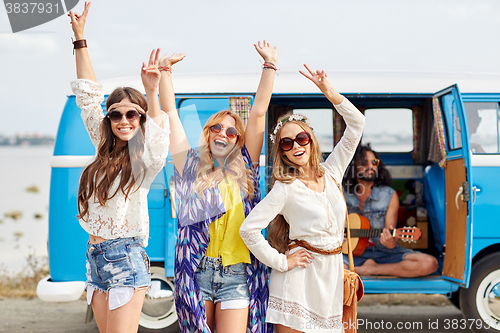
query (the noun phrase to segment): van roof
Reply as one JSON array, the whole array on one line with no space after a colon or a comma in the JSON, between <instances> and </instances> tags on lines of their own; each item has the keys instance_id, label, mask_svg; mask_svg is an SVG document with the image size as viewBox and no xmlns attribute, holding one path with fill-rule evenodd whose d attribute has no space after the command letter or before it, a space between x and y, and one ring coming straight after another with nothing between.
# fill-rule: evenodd
<instances>
[{"instance_id":1,"label":"van roof","mask_svg":"<svg viewBox=\"0 0 500 333\"><path fill-rule=\"evenodd\" d=\"M460 91L468 93L500 93L500 74L457 72L433 72L365 71L326 71L330 81L338 92L349 93L433 93L454 84L458 84ZM255 93L261 72L194 73L186 74L177 74L174 69L173 77L175 93ZM273 93L320 93L314 84L302 76L299 72L283 71L278 71L274 86ZM107 79L99 81L104 87L105 95L111 92L118 86L130 86L144 92L140 76Z\"/></svg>"}]
</instances>

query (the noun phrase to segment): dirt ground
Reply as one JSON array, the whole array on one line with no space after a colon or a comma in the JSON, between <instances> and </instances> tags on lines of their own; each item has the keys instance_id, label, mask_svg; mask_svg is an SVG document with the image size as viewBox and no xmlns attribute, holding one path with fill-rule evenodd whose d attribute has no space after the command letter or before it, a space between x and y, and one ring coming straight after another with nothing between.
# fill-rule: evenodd
<instances>
[{"instance_id":1,"label":"dirt ground","mask_svg":"<svg viewBox=\"0 0 500 333\"><path fill-rule=\"evenodd\" d=\"M36 298L32 299L20 298L12 299L4 298L0 300L0 332L4 332L15 333L19 332L28 333L98 333L97 325L94 320L87 325L85 322L87 307L85 300L65 303L50 303L44 302ZM367 311L371 307L377 307L379 304L393 306L403 305L426 306L447 306L453 309L453 305L442 295L412 295L406 294L402 295L388 294L383 295L366 295L359 305L358 313L360 314L364 311L363 306Z\"/></svg>"},{"instance_id":2,"label":"dirt ground","mask_svg":"<svg viewBox=\"0 0 500 333\"><path fill-rule=\"evenodd\" d=\"M95 321L85 325L85 318L87 306L85 300L63 303L50 303L44 302L36 298L32 299L19 298L17 299L0 299L0 332L19 333L99 333Z\"/></svg>"}]
</instances>

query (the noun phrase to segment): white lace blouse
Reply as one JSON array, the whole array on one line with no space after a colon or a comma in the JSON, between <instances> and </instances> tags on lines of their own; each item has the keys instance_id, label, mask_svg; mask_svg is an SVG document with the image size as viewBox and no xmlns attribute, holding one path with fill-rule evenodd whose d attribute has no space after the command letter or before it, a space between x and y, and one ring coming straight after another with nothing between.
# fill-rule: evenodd
<instances>
[{"instance_id":1,"label":"white lace blouse","mask_svg":"<svg viewBox=\"0 0 500 333\"><path fill-rule=\"evenodd\" d=\"M291 240L297 239L306 241L316 247L326 250L330 250L342 245L346 206L339 190L332 178L340 185L343 175L353 156L362 134L364 126L364 117L348 99L344 98L341 104L335 106L347 125L344 135L327 159L322 165L326 171L325 178L325 188L323 192L317 192L309 188L298 179L288 184L276 181L272 189L258 205L252 210L243 223L240 229L240 234L243 240L252 253L263 263L278 271L285 272L288 268L286 256L270 246L262 234L262 230L279 214L283 215L290 227L289 236Z\"/></svg>"},{"instance_id":2,"label":"white lace blouse","mask_svg":"<svg viewBox=\"0 0 500 333\"><path fill-rule=\"evenodd\" d=\"M131 237L139 237L144 247L148 245L149 229L149 221L147 199L148 192L151 184L164 165L168 154L170 126L168 116L162 111L163 129L159 126L147 115L145 127L145 145L142 159L146 167L137 179L142 180L144 172L144 181L140 184L140 188L136 191L138 184L132 189L127 200L121 190L103 206L93 197L89 199L89 209L87 215L79 221L84 230L92 235L108 239ZM104 116L101 106L104 98L102 85L89 80L80 79L71 82L71 87L76 97L76 103L81 109L81 116L91 140L97 151L101 137L100 132L100 126ZM115 193L120 181L120 174L111 186L109 193ZM138 131L137 135L142 134Z\"/></svg>"}]
</instances>

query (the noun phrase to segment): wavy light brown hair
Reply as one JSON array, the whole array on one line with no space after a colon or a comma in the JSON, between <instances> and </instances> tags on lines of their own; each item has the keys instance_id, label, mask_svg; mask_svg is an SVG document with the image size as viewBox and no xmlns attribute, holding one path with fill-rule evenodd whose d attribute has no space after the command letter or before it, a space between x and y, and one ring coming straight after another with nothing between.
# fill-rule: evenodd
<instances>
[{"instance_id":1,"label":"wavy light brown hair","mask_svg":"<svg viewBox=\"0 0 500 333\"><path fill-rule=\"evenodd\" d=\"M213 186L214 181L218 183L227 176L234 180L238 183L240 188L251 200L254 196L253 175L252 171L246 168L241 151L244 145L245 127L240 117L236 114L228 110L224 110L218 112L210 117L204 126L200 140L200 162L197 168L197 181L196 190L201 193ZM219 123L228 115L232 117L235 121L235 126L239 133L237 139L236 143L225 159L225 163L224 172L215 172L213 157L210 148L209 138L210 134L209 128L214 125Z\"/></svg>"},{"instance_id":2,"label":"wavy light brown hair","mask_svg":"<svg viewBox=\"0 0 500 333\"><path fill-rule=\"evenodd\" d=\"M142 160L142 156L144 152L144 135L146 116L142 115L139 119L140 123L140 128L136 135L121 148L117 149L115 144L116 138L112 131L110 119L105 116L101 122L100 129L101 139L97 150L97 154L95 160L83 170L80 181L78 196L78 218L85 220L89 206L88 202L94 195L100 205L105 206L107 201L115 196L120 190L124 194L126 199L136 184L138 184L134 192L138 190L144 180L145 174L145 165ZM135 89L130 87L121 87L114 90L109 96L106 103L106 108L127 98L133 103L139 105L143 110L147 111L147 102L142 93ZM110 193L110 190L121 171L120 181L114 193ZM142 175L142 180L138 181Z\"/></svg>"},{"instance_id":3,"label":"wavy light brown hair","mask_svg":"<svg viewBox=\"0 0 500 333\"><path fill-rule=\"evenodd\" d=\"M310 149L311 153L309 159L309 163L317 178L324 176L325 172L320 164L323 160L318 141L313 130L306 122L299 120L287 120L293 114L289 113L279 117L278 122L283 124L276 134L271 150L273 157L273 169L271 182L274 186L275 181L279 181L285 183L291 183L297 179L304 176L304 171L300 166L290 161L279 146L279 142L281 138L281 133L284 127L291 123L297 124L305 131L310 134L311 139L310 144ZM289 225L282 215L277 215L270 224L268 238L271 245L281 253L285 253L288 249L288 246L291 241L289 237ZM304 116L302 116L304 120L308 119Z\"/></svg>"}]
</instances>

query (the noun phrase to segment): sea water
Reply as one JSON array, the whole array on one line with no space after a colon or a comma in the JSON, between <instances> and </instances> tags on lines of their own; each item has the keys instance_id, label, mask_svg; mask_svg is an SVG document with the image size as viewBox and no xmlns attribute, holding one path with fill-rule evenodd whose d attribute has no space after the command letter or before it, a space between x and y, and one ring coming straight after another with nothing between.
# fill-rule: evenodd
<instances>
[{"instance_id":1,"label":"sea water","mask_svg":"<svg viewBox=\"0 0 500 333\"><path fill-rule=\"evenodd\" d=\"M31 255L43 260L47 259L48 221L50 178L51 169L50 164L50 159L53 153L53 146L0 146L0 273L6 273L12 275L20 273L27 268L27 257ZM7 217L11 214L15 217Z\"/></svg>"}]
</instances>

